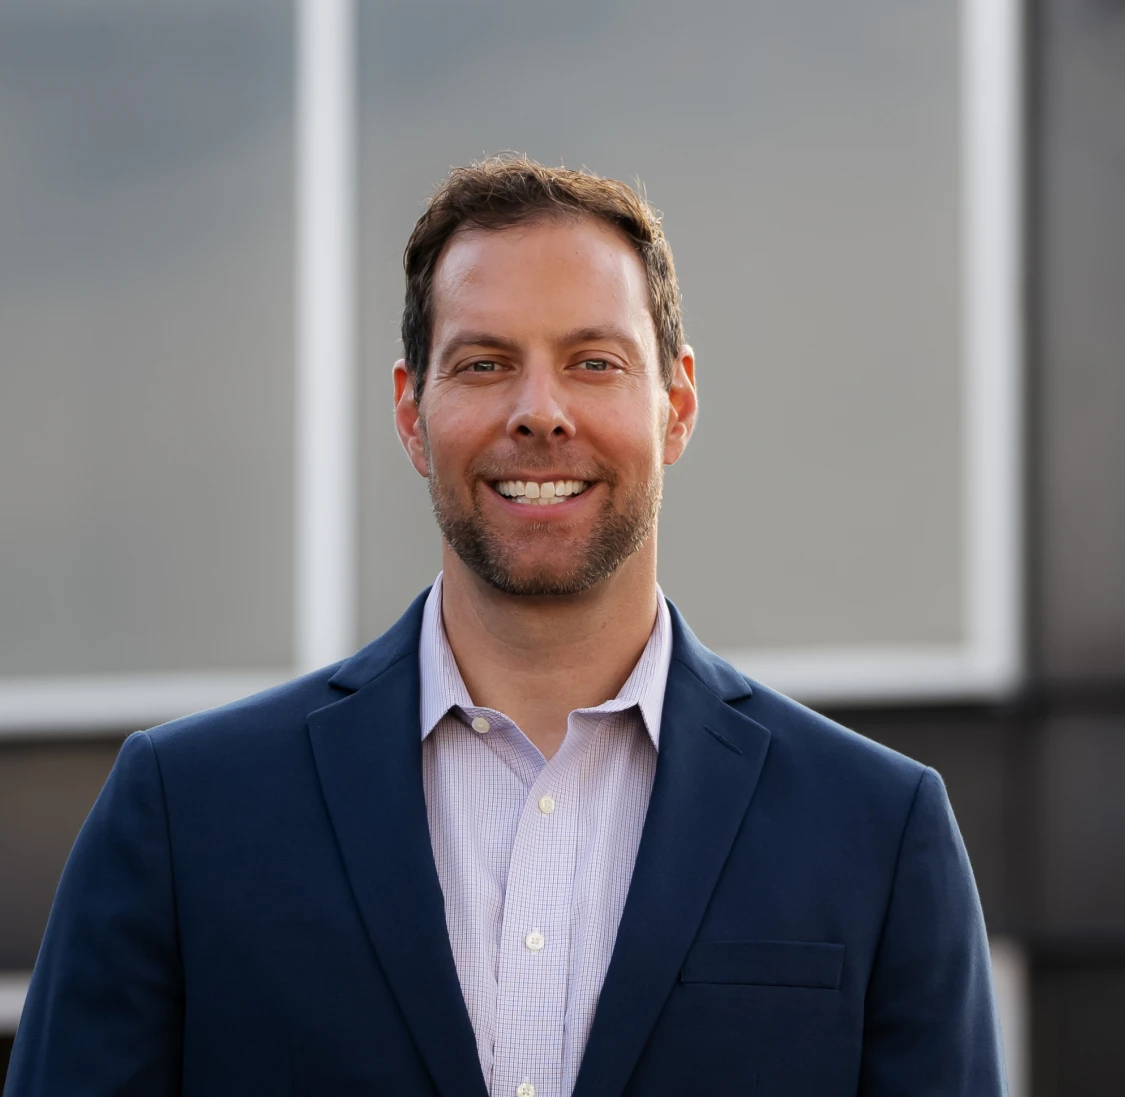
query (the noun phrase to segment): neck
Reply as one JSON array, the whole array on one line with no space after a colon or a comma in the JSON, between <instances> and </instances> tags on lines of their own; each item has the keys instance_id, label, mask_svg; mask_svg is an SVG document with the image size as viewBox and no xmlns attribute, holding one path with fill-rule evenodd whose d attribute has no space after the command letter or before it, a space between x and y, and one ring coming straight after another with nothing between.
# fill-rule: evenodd
<instances>
[{"instance_id":1,"label":"neck","mask_svg":"<svg viewBox=\"0 0 1125 1097\"><path fill-rule=\"evenodd\" d=\"M551 757L562 743L571 710L599 705L617 695L639 659L654 627L657 609L655 530L649 541L610 577L579 595L535 597L505 595L482 581L462 563L447 545L443 545L442 615L447 638L473 704L498 710L514 721L546 758Z\"/></svg>"}]
</instances>

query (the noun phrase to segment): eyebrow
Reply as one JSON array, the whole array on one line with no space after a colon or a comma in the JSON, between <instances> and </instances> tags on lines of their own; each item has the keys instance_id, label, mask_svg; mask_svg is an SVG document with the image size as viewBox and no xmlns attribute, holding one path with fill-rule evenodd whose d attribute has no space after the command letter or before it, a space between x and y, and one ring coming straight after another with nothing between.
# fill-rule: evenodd
<instances>
[{"instance_id":1,"label":"eyebrow","mask_svg":"<svg viewBox=\"0 0 1125 1097\"><path fill-rule=\"evenodd\" d=\"M467 347L483 347L497 349L515 353L520 349L519 345L516 341L509 338L485 331L464 331L459 333L442 348L441 361L445 365L455 353Z\"/></svg>"},{"instance_id":2,"label":"eyebrow","mask_svg":"<svg viewBox=\"0 0 1125 1097\"><path fill-rule=\"evenodd\" d=\"M637 360L643 362L644 358L643 349L626 330L610 326L591 326L574 329L565 333L557 341L559 346L567 346L588 342L616 342L626 347Z\"/></svg>"},{"instance_id":3,"label":"eyebrow","mask_svg":"<svg viewBox=\"0 0 1125 1097\"><path fill-rule=\"evenodd\" d=\"M643 361L644 353L634 338L623 329L610 326L585 326L565 332L555 340L556 346L565 347L581 343L610 341L622 344L639 361ZM467 347L483 347L518 353L521 347L517 340L481 329L460 332L442 348L441 360L444 365L457 352Z\"/></svg>"}]
</instances>

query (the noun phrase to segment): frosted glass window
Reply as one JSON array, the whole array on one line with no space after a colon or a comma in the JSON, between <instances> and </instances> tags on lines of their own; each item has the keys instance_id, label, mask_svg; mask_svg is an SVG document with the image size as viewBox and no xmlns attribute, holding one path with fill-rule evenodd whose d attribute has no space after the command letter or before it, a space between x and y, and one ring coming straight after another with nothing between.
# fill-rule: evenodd
<instances>
[{"instance_id":1,"label":"frosted glass window","mask_svg":"<svg viewBox=\"0 0 1125 1097\"><path fill-rule=\"evenodd\" d=\"M0 644L0 675L198 671L287 665L292 659L293 88L293 13L285 4L180 0L86 4L19 0L0 7Z\"/></svg>"},{"instance_id":2,"label":"frosted glass window","mask_svg":"<svg viewBox=\"0 0 1125 1097\"><path fill-rule=\"evenodd\" d=\"M391 421L389 367L398 353L397 320L402 298L401 252L425 194L450 166L505 148L628 180L640 177L665 219L681 279L688 337L697 351L702 416L685 460L669 473L661 527L660 580L707 644L720 649L799 650L871 646L956 645L964 641L961 378L958 3L807 0L676 3L656 0L539 5L509 0L378 2L360 5L360 158L363 411L362 630L370 637L389 624L438 567L438 541L423 485L400 452Z\"/></svg>"}]
</instances>

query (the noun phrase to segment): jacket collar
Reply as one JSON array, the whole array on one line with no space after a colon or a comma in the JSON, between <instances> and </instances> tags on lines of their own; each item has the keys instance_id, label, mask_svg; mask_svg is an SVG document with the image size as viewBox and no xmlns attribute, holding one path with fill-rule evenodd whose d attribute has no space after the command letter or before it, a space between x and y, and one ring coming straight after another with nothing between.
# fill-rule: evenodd
<instances>
[{"instance_id":1,"label":"jacket collar","mask_svg":"<svg viewBox=\"0 0 1125 1097\"><path fill-rule=\"evenodd\" d=\"M389 630L344 661L329 680L330 685L348 691L358 690L384 672L390 666L406 656L417 655L425 605L433 587L428 587L417 596L395 624ZM682 664L708 689L723 701L730 702L753 696L753 689L747 679L698 640L673 602L666 598L671 619L673 639L672 661Z\"/></svg>"},{"instance_id":2,"label":"jacket collar","mask_svg":"<svg viewBox=\"0 0 1125 1097\"><path fill-rule=\"evenodd\" d=\"M407 656L417 656L424 607L431 588L427 587L411 603L399 619L389 630L344 661L329 680L329 685L351 692L357 691L380 676L391 666Z\"/></svg>"},{"instance_id":3,"label":"jacket collar","mask_svg":"<svg viewBox=\"0 0 1125 1097\"><path fill-rule=\"evenodd\" d=\"M417 642L425 594L416 599L393 628L344 663L329 681L348 695L308 715L310 744L327 810L359 911L381 967L441 1097L487 1097L471 1025L463 1000L445 922L444 902L432 854L422 779Z\"/></svg>"}]
</instances>

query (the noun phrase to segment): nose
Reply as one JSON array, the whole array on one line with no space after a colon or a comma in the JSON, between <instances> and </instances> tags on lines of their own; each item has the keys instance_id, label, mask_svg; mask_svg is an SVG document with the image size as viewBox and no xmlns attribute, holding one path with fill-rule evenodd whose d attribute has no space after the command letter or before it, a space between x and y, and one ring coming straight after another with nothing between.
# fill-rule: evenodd
<instances>
[{"instance_id":1,"label":"nose","mask_svg":"<svg viewBox=\"0 0 1125 1097\"><path fill-rule=\"evenodd\" d=\"M567 411L563 388L563 380L554 369L545 365L541 369L530 363L519 378L516 400L507 425L508 435L515 440L530 440L560 442L574 438L575 428L571 415Z\"/></svg>"}]
</instances>

